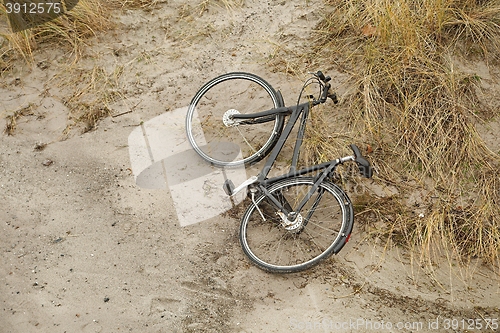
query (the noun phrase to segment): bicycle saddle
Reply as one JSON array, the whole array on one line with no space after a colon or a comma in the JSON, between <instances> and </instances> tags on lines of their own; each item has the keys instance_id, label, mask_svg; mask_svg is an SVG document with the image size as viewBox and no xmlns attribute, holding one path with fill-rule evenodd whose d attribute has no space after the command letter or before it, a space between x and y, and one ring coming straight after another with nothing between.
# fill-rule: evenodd
<instances>
[{"instance_id":1,"label":"bicycle saddle","mask_svg":"<svg viewBox=\"0 0 500 333\"><path fill-rule=\"evenodd\" d=\"M362 155L359 149L356 145L352 144L350 146L354 153L355 159L356 164L357 162L358 168L359 170L362 175L367 178L371 178L373 175L373 170L368 160L365 159Z\"/></svg>"}]
</instances>

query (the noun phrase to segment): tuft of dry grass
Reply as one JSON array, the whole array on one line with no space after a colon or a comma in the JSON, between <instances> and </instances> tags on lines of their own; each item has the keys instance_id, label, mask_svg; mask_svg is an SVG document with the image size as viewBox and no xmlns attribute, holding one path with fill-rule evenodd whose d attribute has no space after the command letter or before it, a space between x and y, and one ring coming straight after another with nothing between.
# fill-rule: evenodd
<instances>
[{"instance_id":1,"label":"tuft of dry grass","mask_svg":"<svg viewBox=\"0 0 500 333\"><path fill-rule=\"evenodd\" d=\"M204 13L206 11L212 6L219 7L226 9L227 11L231 11L242 6L244 2L244 0L201 0L197 6L196 6L199 10L200 15Z\"/></svg>"},{"instance_id":2,"label":"tuft of dry grass","mask_svg":"<svg viewBox=\"0 0 500 333\"><path fill-rule=\"evenodd\" d=\"M161 4L167 2L166 0L112 0L108 2L117 8L122 8L137 9L139 8L147 10L151 10L155 8Z\"/></svg>"},{"instance_id":3,"label":"tuft of dry grass","mask_svg":"<svg viewBox=\"0 0 500 333\"><path fill-rule=\"evenodd\" d=\"M117 66L112 71L108 71L101 66L96 65L90 70L75 68L77 69L68 69L72 75L64 76L67 78L60 81L58 86L62 87L69 86L73 87L70 96L64 100L64 104L70 109L69 119L70 123L65 130L64 134L68 133L76 126L83 125L83 132L87 132L94 129L100 120L112 115L112 110L111 105L116 102L125 98L122 93L121 78L124 70L124 66Z\"/></svg>"},{"instance_id":4,"label":"tuft of dry grass","mask_svg":"<svg viewBox=\"0 0 500 333\"><path fill-rule=\"evenodd\" d=\"M4 133L10 136L14 135L14 133L17 127L17 121L21 118L25 116L27 116L34 115L33 110L34 106L31 104L27 106L15 111L11 114L5 117L6 121L6 125L4 131Z\"/></svg>"},{"instance_id":5,"label":"tuft of dry grass","mask_svg":"<svg viewBox=\"0 0 500 333\"><path fill-rule=\"evenodd\" d=\"M350 133L363 133L360 139L374 147L371 160L376 169L378 183L396 186L398 193L389 200L374 198L360 214L384 222L386 234L406 244L421 254L421 260L428 261L441 249L454 258L466 263L472 258L480 258L493 266L500 263L500 185L498 174L500 167L500 156L488 149L475 127L476 122L485 122L493 115L498 116L498 111L492 110L481 100L477 93L481 88L481 78L461 71L456 65L456 58L482 58L493 64L500 59L500 4L496 1L456 0L389 1L359 0L326 0L328 11L314 33L314 46L308 58L313 67L331 60L339 69L349 72L353 78L353 93L343 99L349 105ZM340 145L334 141L313 141L306 149L312 152L315 162L338 157L332 154L320 155L319 151L335 151ZM414 207L408 204L408 199L418 187L428 194L420 198ZM332 132L331 128L319 128L324 136Z\"/></svg>"}]
</instances>

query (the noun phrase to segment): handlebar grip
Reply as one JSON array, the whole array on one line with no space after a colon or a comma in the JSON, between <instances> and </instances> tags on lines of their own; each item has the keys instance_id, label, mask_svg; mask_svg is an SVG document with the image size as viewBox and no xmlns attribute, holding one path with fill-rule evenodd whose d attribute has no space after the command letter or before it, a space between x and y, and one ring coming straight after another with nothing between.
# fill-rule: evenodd
<instances>
[{"instance_id":1,"label":"handlebar grip","mask_svg":"<svg viewBox=\"0 0 500 333\"><path fill-rule=\"evenodd\" d=\"M316 75L317 75L320 80L325 81L325 77L323 73L320 71L318 71Z\"/></svg>"},{"instance_id":2,"label":"handlebar grip","mask_svg":"<svg viewBox=\"0 0 500 333\"><path fill-rule=\"evenodd\" d=\"M316 75L322 82L326 83L330 81L331 79L331 77L330 76L326 76L322 73L324 72L318 71L316 74Z\"/></svg>"}]
</instances>

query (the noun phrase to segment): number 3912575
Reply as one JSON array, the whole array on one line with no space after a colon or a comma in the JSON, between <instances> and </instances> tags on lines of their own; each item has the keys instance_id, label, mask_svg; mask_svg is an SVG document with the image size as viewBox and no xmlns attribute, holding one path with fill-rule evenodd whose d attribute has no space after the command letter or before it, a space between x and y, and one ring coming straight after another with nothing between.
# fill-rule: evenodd
<instances>
[{"instance_id":1,"label":"number 3912575","mask_svg":"<svg viewBox=\"0 0 500 333\"><path fill-rule=\"evenodd\" d=\"M63 10L60 2L46 2L32 3L34 2L26 3L22 3L12 2L7 0L5 1L6 13L9 14L60 14Z\"/></svg>"}]
</instances>

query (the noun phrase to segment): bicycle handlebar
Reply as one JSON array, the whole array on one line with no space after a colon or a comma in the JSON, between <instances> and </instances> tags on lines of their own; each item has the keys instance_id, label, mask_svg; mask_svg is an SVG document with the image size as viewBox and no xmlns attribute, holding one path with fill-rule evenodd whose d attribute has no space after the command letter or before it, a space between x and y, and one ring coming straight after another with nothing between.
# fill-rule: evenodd
<instances>
[{"instance_id":1,"label":"bicycle handlebar","mask_svg":"<svg viewBox=\"0 0 500 333\"><path fill-rule=\"evenodd\" d=\"M323 85L323 89L320 98L317 102L317 104L324 103L326 102L327 98L331 98L334 103L336 104L338 103L338 99L336 94L334 93L330 93L331 84L328 82L332 80L330 76L325 76L320 70L313 75L315 76L321 81Z\"/></svg>"},{"instance_id":2,"label":"bicycle handlebar","mask_svg":"<svg viewBox=\"0 0 500 333\"><path fill-rule=\"evenodd\" d=\"M331 77L329 76L324 77L326 76L320 71L319 70L316 74L317 77L326 84L327 82L331 80Z\"/></svg>"}]
</instances>

